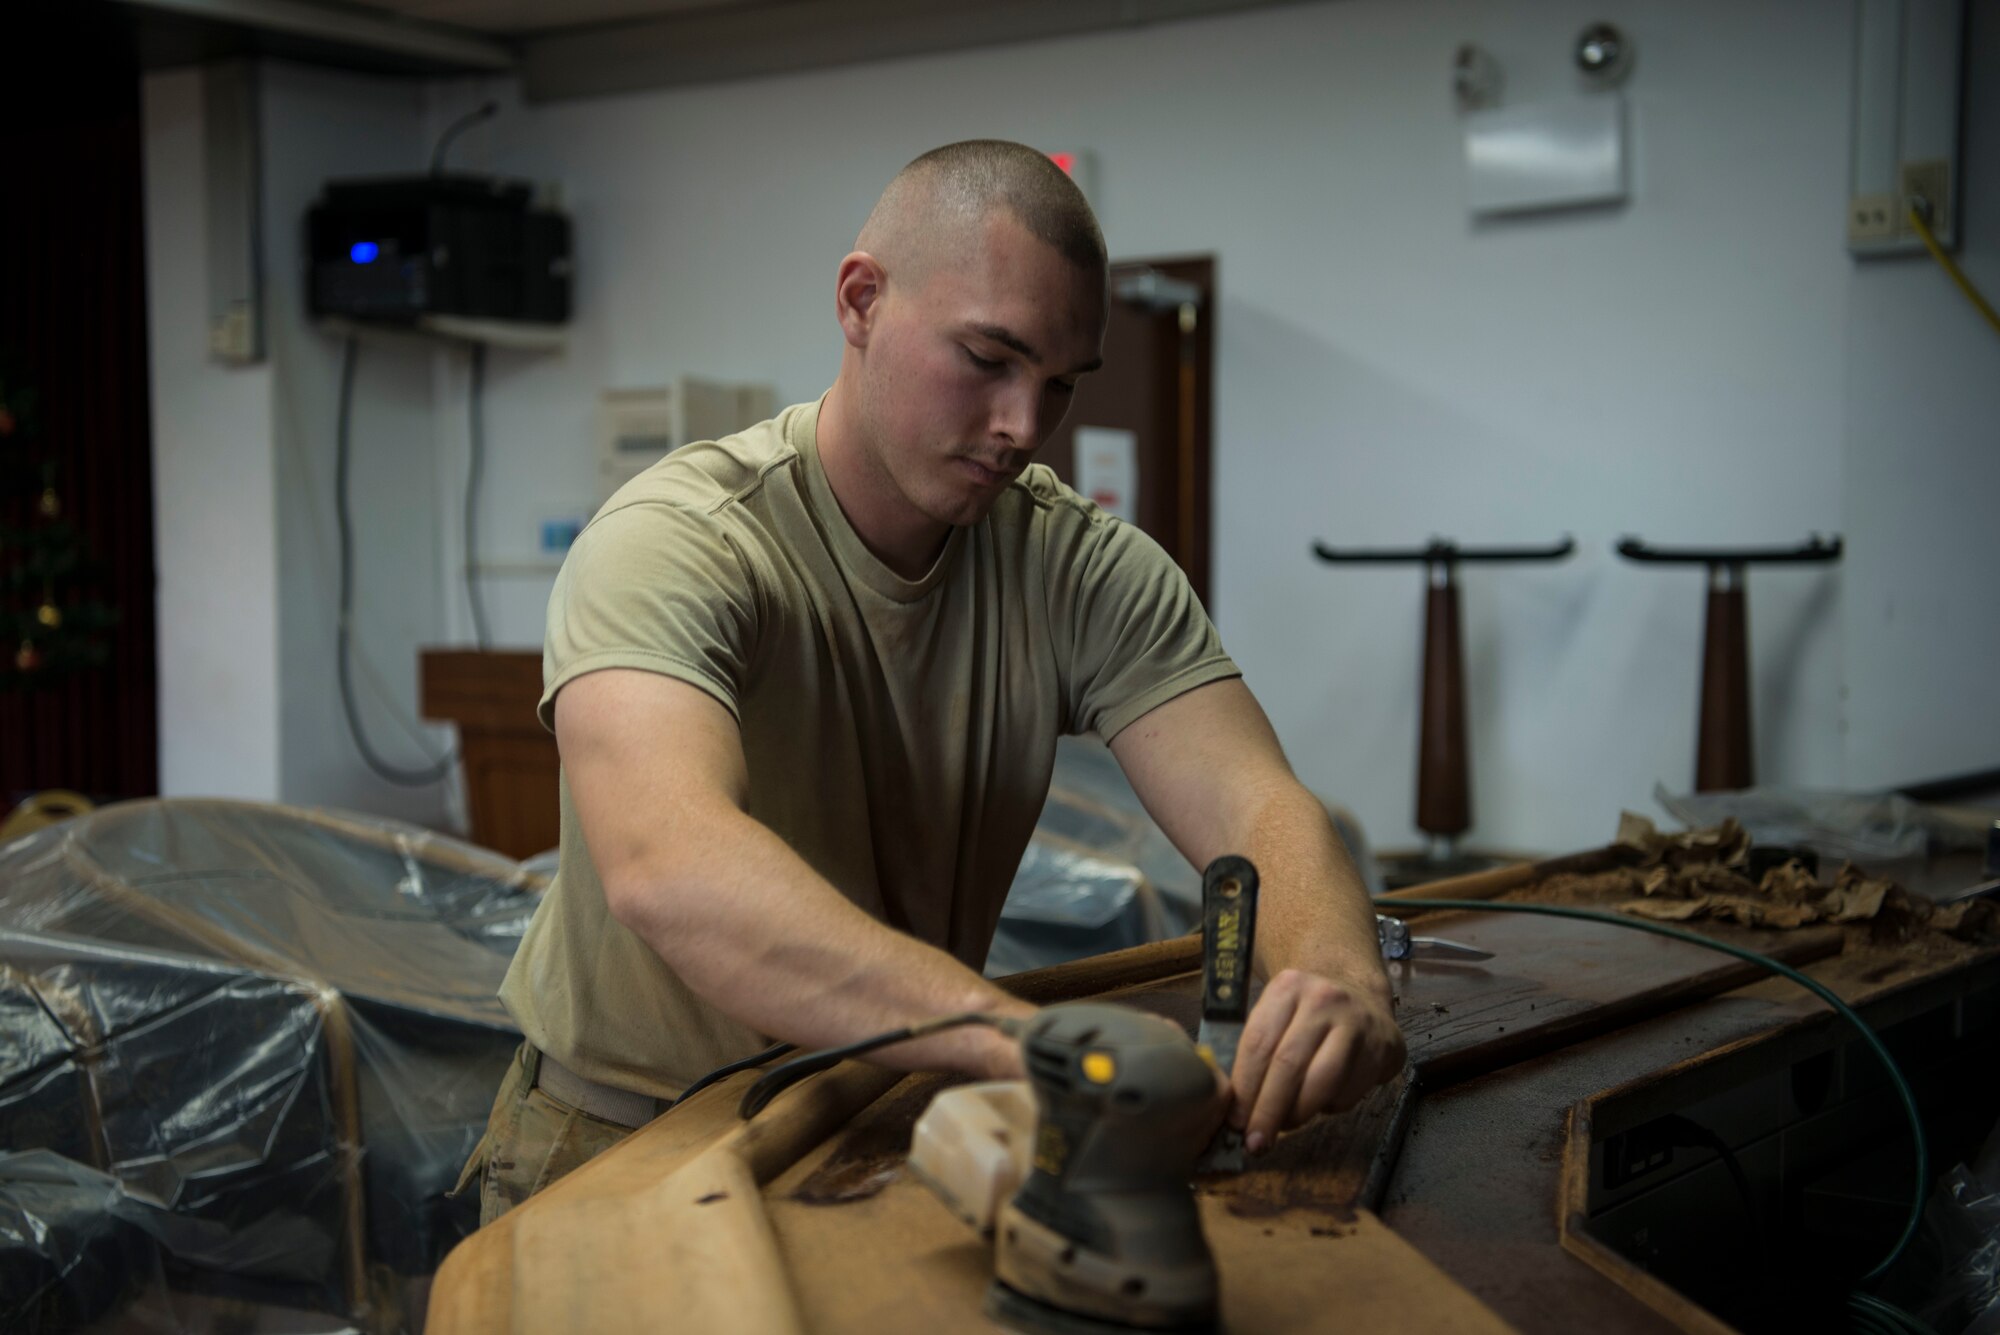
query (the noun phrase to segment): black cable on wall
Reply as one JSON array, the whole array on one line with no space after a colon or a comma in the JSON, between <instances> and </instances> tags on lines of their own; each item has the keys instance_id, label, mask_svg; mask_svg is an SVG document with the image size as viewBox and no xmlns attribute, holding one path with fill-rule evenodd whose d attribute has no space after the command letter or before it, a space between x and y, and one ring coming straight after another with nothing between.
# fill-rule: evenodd
<instances>
[{"instance_id":1,"label":"black cable on wall","mask_svg":"<svg viewBox=\"0 0 2000 1335\"><path fill-rule=\"evenodd\" d=\"M354 594L353 539L348 493L353 386L358 355L358 337L349 333L344 344L338 403L336 447L335 511L339 553L339 581L337 635L337 675L343 712L353 741L369 769L388 782L413 787L439 782L453 771L459 758L455 750L422 769L404 768L386 761L373 749L362 727L352 688L350 659Z\"/></svg>"},{"instance_id":2,"label":"black cable on wall","mask_svg":"<svg viewBox=\"0 0 2000 1335\"><path fill-rule=\"evenodd\" d=\"M484 448L483 399L486 346L475 342L471 348L469 416L470 432L469 462L464 505L463 538L464 583L473 625L476 648L488 648L489 639L476 568L476 501L482 473Z\"/></svg>"}]
</instances>

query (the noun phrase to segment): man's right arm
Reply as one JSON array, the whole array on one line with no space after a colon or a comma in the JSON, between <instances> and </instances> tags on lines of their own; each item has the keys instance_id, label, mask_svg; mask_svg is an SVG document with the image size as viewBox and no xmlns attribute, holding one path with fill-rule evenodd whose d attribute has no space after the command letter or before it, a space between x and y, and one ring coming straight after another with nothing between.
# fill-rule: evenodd
<instances>
[{"instance_id":1,"label":"man's right arm","mask_svg":"<svg viewBox=\"0 0 2000 1335\"><path fill-rule=\"evenodd\" d=\"M971 1010L1023 1016L1034 1008L1012 998L949 955L874 920L816 872L776 834L747 814L748 776L737 722L723 705L693 685L659 674L627 668L583 674L562 687L554 702L556 736L576 811L613 919L640 936L697 995L742 1024L808 1049L840 1045L937 1016ZM1022 1075L1016 1044L985 1027L970 1027L883 1049L868 1059L901 1069L941 1069L997 1079Z\"/></svg>"}]
</instances>

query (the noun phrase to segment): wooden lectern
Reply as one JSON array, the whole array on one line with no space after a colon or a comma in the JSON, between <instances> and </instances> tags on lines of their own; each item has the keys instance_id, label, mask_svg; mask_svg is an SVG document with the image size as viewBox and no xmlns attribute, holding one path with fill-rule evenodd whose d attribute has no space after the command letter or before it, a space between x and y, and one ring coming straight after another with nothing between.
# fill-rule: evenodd
<instances>
[{"instance_id":1,"label":"wooden lectern","mask_svg":"<svg viewBox=\"0 0 2000 1335\"><path fill-rule=\"evenodd\" d=\"M425 719L457 725L473 842L516 858L525 858L555 847L559 839L558 751L554 737L542 726L535 712L542 688L541 652L428 649L420 652L420 708Z\"/></svg>"}]
</instances>

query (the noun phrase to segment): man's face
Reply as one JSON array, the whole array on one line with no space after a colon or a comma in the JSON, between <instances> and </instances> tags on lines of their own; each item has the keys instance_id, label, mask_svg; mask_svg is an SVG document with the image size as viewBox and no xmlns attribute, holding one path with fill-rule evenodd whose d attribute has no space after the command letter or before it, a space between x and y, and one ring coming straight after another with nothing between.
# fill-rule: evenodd
<instances>
[{"instance_id":1,"label":"man's face","mask_svg":"<svg viewBox=\"0 0 2000 1335\"><path fill-rule=\"evenodd\" d=\"M1001 209L981 222L964 254L945 257L914 287L890 275L868 342L865 405L868 446L882 474L907 504L931 520L959 526L977 522L1063 420L1079 377L1099 364L1105 315L1102 277L1076 267Z\"/></svg>"}]
</instances>

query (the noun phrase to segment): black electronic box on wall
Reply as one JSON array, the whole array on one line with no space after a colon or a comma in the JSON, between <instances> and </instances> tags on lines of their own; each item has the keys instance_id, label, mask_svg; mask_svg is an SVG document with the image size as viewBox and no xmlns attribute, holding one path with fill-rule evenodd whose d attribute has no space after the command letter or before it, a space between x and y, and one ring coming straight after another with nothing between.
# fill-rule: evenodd
<instances>
[{"instance_id":1,"label":"black electronic box on wall","mask_svg":"<svg viewBox=\"0 0 2000 1335\"><path fill-rule=\"evenodd\" d=\"M536 204L529 182L471 175L432 175L330 181L308 216L309 306L313 315L409 324L429 315L556 324L568 320L571 302L571 226L566 214Z\"/></svg>"}]
</instances>

